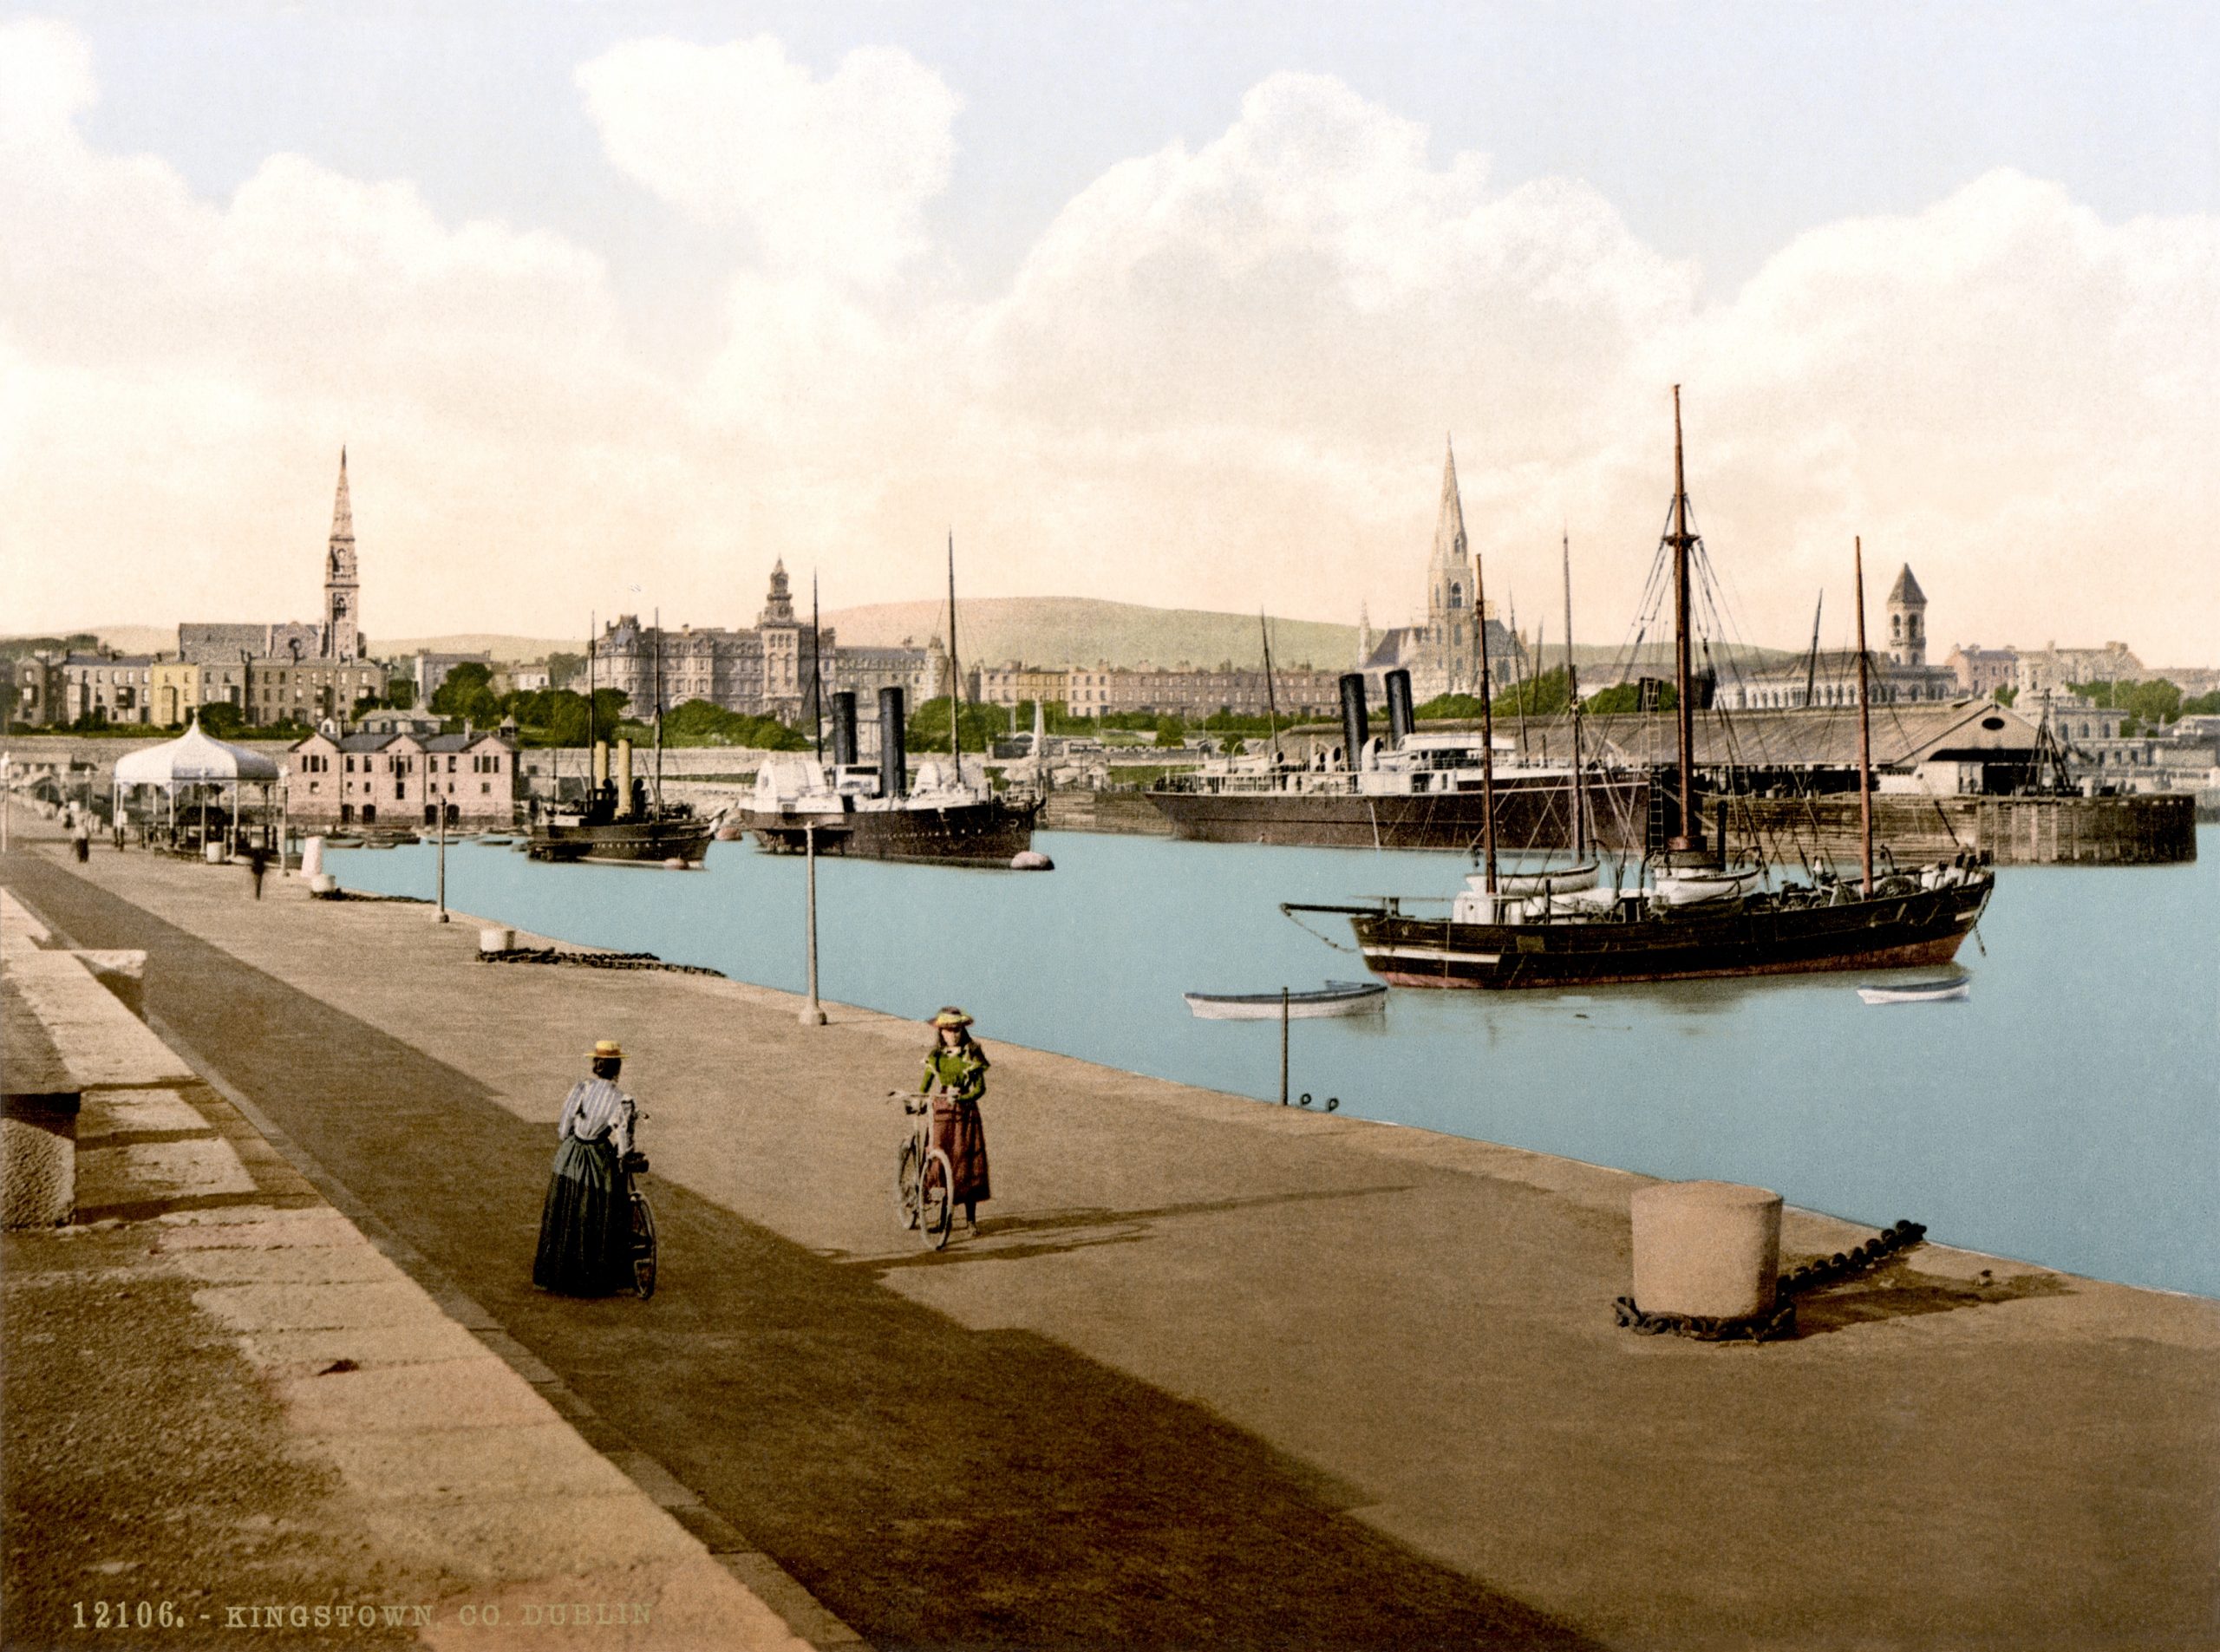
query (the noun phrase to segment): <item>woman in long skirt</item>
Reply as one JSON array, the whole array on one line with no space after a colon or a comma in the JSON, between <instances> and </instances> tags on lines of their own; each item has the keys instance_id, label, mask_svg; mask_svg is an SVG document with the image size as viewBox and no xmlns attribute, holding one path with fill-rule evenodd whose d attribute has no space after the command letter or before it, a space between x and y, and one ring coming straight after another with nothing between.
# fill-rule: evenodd
<instances>
[{"instance_id":1,"label":"woman in long skirt","mask_svg":"<svg viewBox=\"0 0 2220 1652\"><path fill-rule=\"evenodd\" d=\"M558 1126L558 1146L544 1206L532 1283L546 1290L578 1296L604 1296L631 1288L630 1180L622 1161L630 1147L636 1103L615 1087L624 1055L616 1041L604 1040L595 1045L590 1077L576 1083L568 1095Z\"/></svg>"},{"instance_id":2,"label":"woman in long skirt","mask_svg":"<svg viewBox=\"0 0 2220 1652\"><path fill-rule=\"evenodd\" d=\"M976 1206L991 1197L988 1154L978 1102L985 1088L989 1060L969 1031L973 1017L950 1005L939 1011L928 1023L936 1028L936 1043L927 1056L919 1094L941 1087L932 1103L931 1145L947 1152L954 1174L953 1198L963 1207L967 1227L976 1233Z\"/></svg>"}]
</instances>

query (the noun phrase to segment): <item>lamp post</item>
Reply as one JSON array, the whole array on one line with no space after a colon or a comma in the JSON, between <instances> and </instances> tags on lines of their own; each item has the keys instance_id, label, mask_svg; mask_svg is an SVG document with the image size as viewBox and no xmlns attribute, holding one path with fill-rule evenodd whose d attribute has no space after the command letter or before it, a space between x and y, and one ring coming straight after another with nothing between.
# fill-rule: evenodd
<instances>
[{"instance_id":1,"label":"lamp post","mask_svg":"<svg viewBox=\"0 0 2220 1652\"><path fill-rule=\"evenodd\" d=\"M287 847L290 833L290 766L279 765L278 774L280 790L278 845L278 871L281 880L287 873Z\"/></svg>"},{"instance_id":2,"label":"lamp post","mask_svg":"<svg viewBox=\"0 0 2220 1652\"><path fill-rule=\"evenodd\" d=\"M813 823L805 825L806 928L806 1002L798 1017L804 1026L824 1026L827 1021L819 1000L815 829Z\"/></svg>"},{"instance_id":3,"label":"lamp post","mask_svg":"<svg viewBox=\"0 0 2220 1652\"><path fill-rule=\"evenodd\" d=\"M10 847L12 809L12 753L0 754L0 853L8 852Z\"/></svg>"},{"instance_id":4,"label":"lamp post","mask_svg":"<svg viewBox=\"0 0 2220 1652\"><path fill-rule=\"evenodd\" d=\"M447 841L447 805L443 795L435 801L437 825L436 885L437 903L436 922L444 924L450 922L445 898L446 878L445 868Z\"/></svg>"}]
</instances>

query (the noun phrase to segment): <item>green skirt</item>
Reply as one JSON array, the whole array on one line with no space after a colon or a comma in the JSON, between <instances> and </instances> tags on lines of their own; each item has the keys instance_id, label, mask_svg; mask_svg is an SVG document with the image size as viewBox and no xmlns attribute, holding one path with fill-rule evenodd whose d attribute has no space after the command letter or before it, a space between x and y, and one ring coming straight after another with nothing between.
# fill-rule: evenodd
<instances>
[{"instance_id":1,"label":"green skirt","mask_svg":"<svg viewBox=\"0 0 2220 1652\"><path fill-rule=\"evenodd\" d=\"M606 1140L588 1143L567 1137L558 1147L544 1205L539 1240L532 1273L533 1283L550 1291L580 1296L604 1296L631 1288L630 1182L614 1147Z\"/></svg>"}]
</instances>

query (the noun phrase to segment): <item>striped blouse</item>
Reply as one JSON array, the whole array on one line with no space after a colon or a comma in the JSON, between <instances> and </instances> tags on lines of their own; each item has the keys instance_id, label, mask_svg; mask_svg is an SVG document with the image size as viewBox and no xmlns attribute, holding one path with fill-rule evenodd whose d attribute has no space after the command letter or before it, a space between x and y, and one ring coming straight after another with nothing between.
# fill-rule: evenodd
<instances>
[{"instance_id":1,"label":"striped blouse","mask_svg":"<svg viewBox=\"0 0 2220 1652\"><path fill-rule=\"evenodd\" d=\"M635 1100L605 1079L596 1077L578 1081L568 1094L558 1126L558 1139L573 1138L589 1143L608 1138L620 1154L630 1150Z\"/></svg>"}]
</instances>

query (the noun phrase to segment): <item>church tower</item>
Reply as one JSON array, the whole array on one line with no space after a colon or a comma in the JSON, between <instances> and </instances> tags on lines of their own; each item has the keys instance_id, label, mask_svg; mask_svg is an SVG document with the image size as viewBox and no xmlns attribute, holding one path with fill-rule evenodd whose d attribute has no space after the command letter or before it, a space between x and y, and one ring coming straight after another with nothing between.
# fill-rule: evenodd
<instances>
[{"instance_id":1,"label":"church tower","mask_svg":"<svg viewBox=\"0 0 2220 1652\"><path fill-rule=\"evenodd\" d=\"M356 552L352 524L345 450L343 447L327 560L323 623L323 651L325 657L342 663L357 659L360 650Z\"/></svg>"},{"instance_id":2,"label":"church tower","mask_svg":"<svg viewBox=\"0 0 2220 1652\"><path fill-rule=\"evenodd\" d=\"M1887 597L1888 642L1889 656L1894 665L1916 667L1923 666L1926 636L1924 619L1927 601L1907 563L1902 568Z\"/></svg>"},{"instance_id":3,"label":"church tower","mask_svg":"<svg viewBox=\"0 0 2220 1652\"><path fill-rule=\"evenodd\" d=\"M1433 547L1428 574L1427 643L1443 680L1453 692L1473 682L1477 676L1474 616L1472 611L1473 568L1468 548L1453 447L1446 444L1445 470Z\"/></svg>"}]
</instances>

